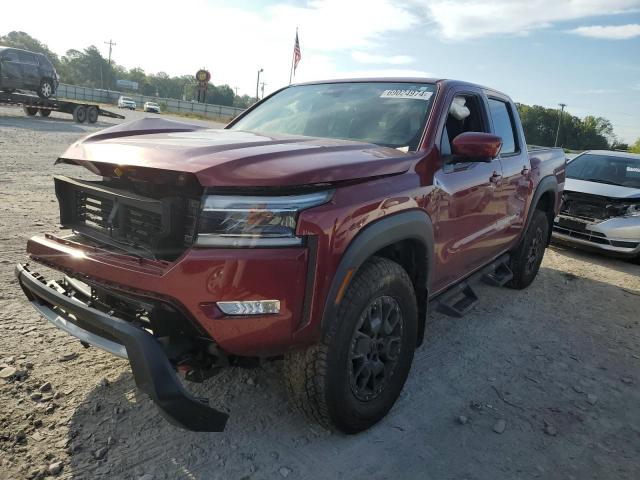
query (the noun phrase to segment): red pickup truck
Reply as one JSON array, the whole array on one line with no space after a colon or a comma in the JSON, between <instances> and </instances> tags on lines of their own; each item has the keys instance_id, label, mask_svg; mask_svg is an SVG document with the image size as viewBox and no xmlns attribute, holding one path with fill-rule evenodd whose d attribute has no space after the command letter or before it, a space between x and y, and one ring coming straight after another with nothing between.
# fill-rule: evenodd
<instances>
[{"instance_id":1,"label":"red pickup truck","mask_svg":"<svg viewBox=\"0 0 640 480\"><path fill-rule=\"evenodd\" d=\"M562 150L542 149L528 151L515 105L507 96L492 89L457 81L425 79L369 79L298 84L277 91L219 130L151 117L105 129L73 144L56 162L85 167L95 178L54 177L62 224L69 234L31 237L26 246L30 260L61 272L61 279L45 278L30 265L16 265L16 275L28 299L46 319L80 340L129 360L137 386L151 397L169 420L186 429L221 432L228 416L187 392L178 373L199 382L226 366L253 366L266 359L284 358L284 374L292 403L310 418L327 427L354 434L380 421L397 399L410 370L415 348L423 342L428 306L455 317L465 314L478 299L472 287L475 280L517 288L527 287L537 274L560 203L564 182L565 159Z\"/></svg>"}]
</instances>

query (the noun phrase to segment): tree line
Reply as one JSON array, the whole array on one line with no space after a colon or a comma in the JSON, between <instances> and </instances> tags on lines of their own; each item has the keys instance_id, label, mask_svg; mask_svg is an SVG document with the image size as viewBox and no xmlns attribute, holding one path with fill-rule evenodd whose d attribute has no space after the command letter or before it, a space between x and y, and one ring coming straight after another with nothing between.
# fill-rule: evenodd
<instances>
[{"instance_id":1,"label":"tree line","mask_svg":"<svg viewBox=\"0 0 640 480\"><path fill-rule=\"evenodd\" d=\"M546 108L538 105L531 106L518 103L517 106L527 143L534 145L549 146L555 145L557 136L557 145L567 149L574 150L600 149L629 150L629 145L618 140L615 136L611 122L605 118L590 115L580 118L567 112L561 113L559 109ZM634 146L640 148L640 138Z\"/></svg>"},{"instance_id":2,"label":"tree line","mask_svg":"<svg viewBox=\"0 0 640 480\"><path fill-rule=\"evenodd\" d=\"M118 78L137 82L142 95L191 100L196 97L196 84L193 75L171 76L163 72L150 74L138 67L128 69L114 62L109 63L95 46L90 46L82 50L70 49L61 57L50 51L46 45L24 32L14 31L0 37L0 45L10 46L44 54L54 63L63 83L99 88L114 89ZM565 111L560 119L560 110L534 105L517 104L527 142L534 145L551 146L555 145L558 123L561 121L557 145L571 150L606 149L628 150L640 154L640 138L631 146L618 141L613 131L613 127L609 119L589 115L581 119ZM237 96L229 85L215 85L209 82L206 99L207 103L245 108L251 105L256 99L247 95Z\"/></svg>"}]
</instances>

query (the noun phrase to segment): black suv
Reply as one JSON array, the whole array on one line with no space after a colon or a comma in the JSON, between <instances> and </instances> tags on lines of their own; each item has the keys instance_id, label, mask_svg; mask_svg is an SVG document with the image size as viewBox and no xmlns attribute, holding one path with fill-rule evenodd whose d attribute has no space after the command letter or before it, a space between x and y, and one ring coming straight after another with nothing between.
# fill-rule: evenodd
<instances>
[{"instance_id":1,"label":"black suv","mask_svg":"<svg viewBox=\"0 0 640 480\"><path fill-rule=\"evenodd\" d=\"M0 89L6 92L12 92L17 89L21 89L35 91L41 98L48 98L54 94L59 84L59 77L54 67L48 58L42 54L14 48L0 46Z\"/></svg>"}]
</instances>

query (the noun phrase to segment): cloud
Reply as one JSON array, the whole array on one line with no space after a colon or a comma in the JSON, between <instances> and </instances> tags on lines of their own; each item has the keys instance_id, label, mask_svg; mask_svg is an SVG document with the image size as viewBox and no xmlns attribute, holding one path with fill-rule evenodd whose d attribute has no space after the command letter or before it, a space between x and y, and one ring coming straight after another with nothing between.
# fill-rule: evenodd
<instances>
[{"instance_id":1,"label":"cloud","mask_svg":"<svg viewBox=\"0 0 640 480\"><path fill-rule=\"evenodd\" d=\"M625 24L627 25L605 26L598 25L588 26L582 26L568 31L568 32L586 37L601 39L618 40L623 40L635 38L640 36L640 24Z\"/></svg>"},{"instance_id":2,"label":"cloud","mask_svg":"<svg viewBox=\"0 0 640 480\"><path fill-rule=\"evenodd\" d=\"M415 60L411 57L406 55L399 55L387 56L379 54L375 54L359 51L353 51L351 54L352 59L360 63L369 64L381 64L400 65L412 63Z\"/></svg>"},{"instance_id":3,"label":"cloud","mask_svg":"<svg viewBox=\"0 0 640 480\"><path fill-rule=\"evenodd\" d=\"M448 40L462 40L500 34L517 35L526 35L535 30L549 27L556 23L597 16L626 13L640 7L640 0L467 0L413 0L414 4L422 7L438 26L442 35Z\"/></svg>"}]
</instances>

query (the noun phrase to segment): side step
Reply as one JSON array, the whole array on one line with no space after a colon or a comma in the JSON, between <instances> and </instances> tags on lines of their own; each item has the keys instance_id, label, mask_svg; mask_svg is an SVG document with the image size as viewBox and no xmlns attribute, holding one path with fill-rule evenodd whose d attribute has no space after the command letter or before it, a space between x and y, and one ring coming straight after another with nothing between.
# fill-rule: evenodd
<instances>
[{"instance_id":1,"label":"side step","mask_svg":"<svg viewBox=\"0 0 640 480\"><path fill-rule=\"evenodd\" d=\"M460 318L470 311L479 299L469 283L465 281L457 285L449 290L438 299L437 311L453 317Z\"/></svg>"},{"instance_id":2,"label":"side step","mask_svg":"<svg viewBox=\"0 0 640 480\"><path fill-rule=\"evenodd\" d=\"M503 286L513 278L513 274L508 265L509 259L509 255L505 254L470 276L456 285L450 288L431 301L435 306L438 312L457 318L460 318L470 311L478 301L478 297L472 287L472 284L481 281L487 284L500 287Z\"/></svg>"},{"instance_id":3,"label":"side step","mask_svg":"<svg viewBox=\"0 0 640 480\"><path fill-rule=\"evenodd\" d=\"M513 278L513 273L510 268L507 262L498 265L493 272L488 272L483 275L482 279L486 284L497 287L502 287Z\"/></svg>"}]
</instances>

